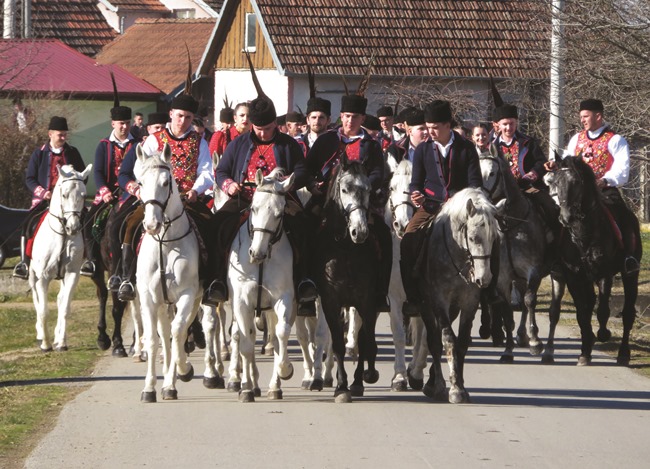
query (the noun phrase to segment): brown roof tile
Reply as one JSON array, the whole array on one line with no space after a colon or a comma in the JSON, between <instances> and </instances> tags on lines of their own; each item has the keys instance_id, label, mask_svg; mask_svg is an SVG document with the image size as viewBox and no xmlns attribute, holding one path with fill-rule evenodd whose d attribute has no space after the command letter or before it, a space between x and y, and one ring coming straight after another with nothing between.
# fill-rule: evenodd
<instances>
[{"instance_id":1,"label":"brown roof tile","mask_svg":"<svg viewBox=\"0 0 650 469\"><path fill-rule=\"evenodd\" d=\"M462 1L406 0L391 2L383 0L255 0L262 14L263 24L271 38L272 45L282 66L288 74L306 74L308 60L317 74L331 74L362 75L371 53L375 54L374 75L403 75L461 77L476 76L486 77L488 72L497 77L524 78L538 78L546 76L548 65L534 57L534 52L549 49L549 27L540 27L539 23L531 21L539 4L525 1ZM301 14L287 14L288 10Z\"/></svg>"},{"instance_id":2,"label":"brown roof tile","mask_svg":"<svg viewBox=\"0 0 650 469\"><path fill-rule=\"evenodd\" d=\"M188 47L194 70L198 66L216 21L213 17L207 19L138 19L124 34L108 45L97 55L96 60L103 64L117 64L138 77L147 81L168 94L185 81L187 73L187 65L185 43Z\"/></svg>"},{"instance_id":3,"label":"brown roof tile","mask_svg":"<svg viewBox=\"0 0 650 469\"><path fill-rule=\"evenodd\" d=\"M143 11L154 12L169 12L169 9L162 4L160 0L108 0L109 3L116 7L120 10Z\"/></svg>"}]
</instances>

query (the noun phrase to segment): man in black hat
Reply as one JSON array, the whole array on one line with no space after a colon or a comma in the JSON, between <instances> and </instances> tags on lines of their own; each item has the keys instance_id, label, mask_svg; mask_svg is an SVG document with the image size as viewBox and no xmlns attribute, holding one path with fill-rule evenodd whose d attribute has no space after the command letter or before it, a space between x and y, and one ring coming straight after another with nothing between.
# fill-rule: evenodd
<instances>
[{"instance_id":1,"label":"man in black hat","mask_svg":"<svg viewBox=\"0 0 650 469\"><path fill-rule=\"evenodd\" d=\"M405 114L406 134L403 138L393 143L386 149L387 161L393 172L399 163L405 158L413 163L413 156L417 147L428 138L428 130L425 121L425 115L423 110L412 108L409 112Z\"/></svg>"},{"instance_id":2,"label":"man in black hat","mask_svg":"<svg viewBox=\"0 0 650 469\"><path fill-rule=\"evenodd\" d=\"M395 120L393 108L390 106L382 106L377 111L376 115L379 120L381 127L381 131L379 135L381 139L382 150L386 150L391 144L395 142L395 134L393 130L394 120Z\"/></svg>"},{"instance_id":3,"label":"man in black hat","mask_svg":"<svg viewBox=\"0 0 650 469\"><path fill-rule=\"evenodd\" d=\"M227 278L227 256L232 242L239 228L240 213L249 206L256 188L248 184L255 181L255 176L258 169L266 176L275 168L284 168L287 176L295 174L294 184L288 197L288 202L295 207L300 207L294 192L304 186L308 178L302 150L294 138L279 131L276 120L277 116L273 102L258 89L259 96L249 104L249 118L252 125L251 131L231 142L227 147L216 169L216 181L219 186L230 198L215 215L214 224L218 227L217 244L219 261L214 264L214 281L204 293L203 302L207 304L214 304L228 300ZM294 267L294 279L296 283L296 297L298 302L313 301L316 296L316 289L312 280L307 277L307 255L305 243L309 235L306 231L309 227L303 212L292 214L286 213L284 220L292 245L296 246L298 253L298 262Z\"/></svg>"},{"instance_id":4,"label":"man in black hat","mask_svg":"<svg viewBox=\"0 0 650 469\"><path fill-rule=\"evenodd\" d=\"M173 173L180 192L185 198L190 208L189 213L202 232L208 228L202 216L210 213L206 206L205 192L212 189L214 184L212 160L209 153L208 144L191 126L198 107L198 103L187 91L173 99L169 115L171 122L167 123L164 129L149 135L141 145L145 154L150 155L161 153L165 143L170 146L172 155L170 163L173 169ZM134 231L140 224L144 213L142 209L129 215L125 236L122 246L122 281L118 291L119 298L124 301L133 299L136 295L132 280L135 273L134 253L132 244ZM139 200L139 185L134 174L136 159L135 147L127 155L119 171L118 182L130 200ZM122 206L127 205L128 199Z\"/></svg>"},{"instance_id":5,"label":"man in black hat","mask_svg":"<svg viewBox=\"0 0 650 469\"><path fill-rule=\"evenodd\" d=\"M370 204L372 215L371 231L378 241L381 252L380 271L376 301L378 311L390 311L387 298L392 262L392 241L389 228L384 221L383 215L385 208L385 193L381 190L384 184L384 160L381 145L362 128L366 114L367 99L359 95L343 95L341 101L341 126L327 132L317 139L307 156L307 168L314 179L308 186L316 203L323 203L332 170L344 154L351 160L359 160L366 168L371 188Z\"/></svg>"},{"instance_id":6,"label":"man in black hat","mask_svg":"<svg viewBox=\"0 0 650 469\"><path fill-rule=\"evenodd\" d=\"M319 136L326 133L331 122L331 101L317 97L313 97L308 100L307 107L307 118L308 132L302 135L302 140L305 146L307 153Z\"/></svg>"},{"instance_id":7,"label":"man in black hat","mask_svg":"<svg viewBox=\"0 0 650 469\"><path fill-rule=\"evenodd\" d=\"M86 168L79 151L66 143L68 127L66 117L53 116L49 122L48 131L49 142L33 152L29 160L25 180L27 188L32 194L32 202L29 214L22 226L21 247L21 261L14 267L13 276L26 280L28 276L28 261L25 254L26 243L30 236L33 225L48 208L53 189L59 177L58 167L65 165L72 165L75 170L81 172Z\"/></svg>"},{"instance_id":8,"label":"man in black hat","mask_svg":"<svg viewBox=\"0 0 650 469\"><path fill-rule=\"evenodd\" d=\"M470 187L483 187L478 156L474 145L452 130L452 114L449 101L436 100L426 105L424 112L424 119L431 138L417 146L413 155L413 169L410 187L411 200L417 208L407 228L400 247L401 254L400 269L407 300L403 306L403 315L408 316L419 316L422 308L422 299L417 280L419 273L415 270L422 245L426 237L426 226L438 213L443 203L460 190Z\"/></svg>"},{"instance_id":9,"label":"man in black hat","mask_svg":"<svg viewBox=\"0 0 650 469\"><path fill-rule=\"evenodd\" d=\"M614 132L604 120L604 107L602 101L593 98L584 100L580 104L579 115L583 130L574 135L569 141L566 154L573 155L580 155L585 162L591 167L595 174L598 187L602 190L605 203L613 214L621 231L626 259L624 267L626 273L636 272L640 268L638 260L634 256L636 244L636 235L639 231L638 219L626 204L618 188L626 184L629 180L630 166L629 146L624 137ZM549 170L555 169L555 162L550 162L546 165Z\"/></svg>"},{"instance_id":10,"label":"man in black hat","mask_svg":"<svg viewBox=\"0 0 650 469\"><path fill-rule=\"evenodd\" d=\"M130 132L132 112L131 107L121 106L117 103L110 111L112 132L108 137L101 140L96 149L93 168L94 172L94 179L97 189L96 195L87 217L88 222L84 224L83 232L85 245L86 260L81 268L81 275L92 277L95 272L95 266L97 259L101 254L92 232L95 225L96 216L111 203L117 200L119 186L117 182L118 172L126 154L139 140ZM119 253L119 232L120 226L113 225L113 229L109 239L111 252ZM118 262L114 262L112 273L116 267ZM105 224L99 228L103 231Z\"/></svg>"},{"instance_id":11,"label":"man in black hat","mask_svg":"<svg viewBox=\"0 0 650 469\"><path fill-rule=\"evenodd\" d=\"M300 112L288 112L286 116L285 120L287 128L287 134L295 139L299 138L302 133L302 128L301 128L305 121L305 116Z\"/></svg>"}]
</instances>

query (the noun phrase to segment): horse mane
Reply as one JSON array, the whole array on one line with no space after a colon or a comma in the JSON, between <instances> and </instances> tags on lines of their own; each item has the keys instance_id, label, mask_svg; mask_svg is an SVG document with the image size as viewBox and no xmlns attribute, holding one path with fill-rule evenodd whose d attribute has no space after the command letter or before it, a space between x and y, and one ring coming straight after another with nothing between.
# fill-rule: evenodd
<instances>
[{"instance_id":1,"label":"horse mane","mask_svg":"<svg viewBox=\"0 0 650 469\"><path fill-rule=\"evenodd\" d=\"M591 167L578 156L566 156L562 161L561 167L567 168L576 172L581 178L586 186L595 191L597 189L596 184L596 177Z\"/></svg>"},{"instance_id":2,"label":"horse mane","mask_svg":"<svg viewBox=\"0 0 650 469\"><path fill-rule=\"evenodd\" d=\"M286 175L286 171L285 169L280 167L275 167L266 177L266 178L274 180L279 180L285 176Z\"/></svg>"},{"instance_id":3,"label":"horse mane","mask_svg":"<svg viewBox=\"0 0 650 469\"><path fill-rule=\"evenodd\" d=\"M155 165L163 165L169 167L171 170L171 166L167 163L163 161L161 157L161 153L157 153L150 155L142 162L141 170L147 170L151 167Z\"/></svg>"},{"instance_id":4,"label":"horse mane","mask_svg":"<svg viewBox=\"0 0 650 469\"><path fill-rule=\"evenodd\" d=\"M468 199L471 199L477 211L484 213L494 218L496 214L496 209L485 194L481 188L466 188L456 194L444 203L437 218L443 221L450 221L452 224L452 229L467 223L468 219L466 207ZM494 227L496 230L496 223Z\"/></svg>"},{"instance_id":5,"label":"horse mane","mask_svg":"<svg viewBox=\"0 0 650 469\"><path fill-rule=\"evenodd\" d=\"M337 200L337 192L338 182L343 172L345 172L353 176L366 175L366 171L365 168L361 162L357 160L352 160L345 163L340 162L332 169L331 182L329 185L325 203L325 207L329 206L332 200ZM344 154L342 158L347 158Z\"/></svg>"},{"instance_id":6,"label":"horse mane","mask_svg":"<svg viewBox=\"0 0 650 469\"><path fill-rule=\"evenodd\" d=\"M412 164L409 160L403 159L398 165L394 173L396 175L403 176L407 176L412 174Z\"/></svg>"}]
</instances>

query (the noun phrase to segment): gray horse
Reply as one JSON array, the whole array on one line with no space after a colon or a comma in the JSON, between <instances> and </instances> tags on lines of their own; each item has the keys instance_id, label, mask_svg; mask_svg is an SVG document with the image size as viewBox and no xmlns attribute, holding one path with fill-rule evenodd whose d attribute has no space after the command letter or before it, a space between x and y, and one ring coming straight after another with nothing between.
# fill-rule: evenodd
<instances>
[{"instance_id":1,"label":"gray horse","mask_svg":"<svg viewBox=\"0 0 650 469\"><path fill-rule=\"evenodd\" d=\"M503 216L499 224L502 233L501 254L498 289L501 296L509 300L513 286L523 300L521 320L517 332L517 343L524 346L528 343L531 355L539 355L543 349L536 320L537 292L543 278L551 273L552 287L552 298L549 313L550 326L548 342L542 357L542 363L552 363L554 359L554 335L556 326L559 319L561 298L564 291L564 282L560 282L559 276L550 271L557 257L554 252L549 252L546 236L547 228L542 218L529 199L521 191L505 160L495 156L481 155L480 162L484 185L493 203L505 202ZM492 320L499 322L499 314L502 312L506 335L506 348L501 358L502 362L512 362L514 358L513 352L514 344L512 333L514 322L510 300L503 304L491 306ZM528 315L531 320L526 329Z\"/></svg>"}]
</instances>

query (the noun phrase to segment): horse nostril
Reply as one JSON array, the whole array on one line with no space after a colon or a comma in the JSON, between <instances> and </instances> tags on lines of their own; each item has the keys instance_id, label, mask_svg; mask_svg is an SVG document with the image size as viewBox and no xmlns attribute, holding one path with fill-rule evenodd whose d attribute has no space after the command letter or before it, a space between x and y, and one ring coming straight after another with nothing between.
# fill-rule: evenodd
<instances>
[{"instance_id":1,"label":"horse nostril","mask_svg":"<svg viewBox=\"0 0 650 469\"><path fill-rule=\"evenodd\" d=\"M357 235L357 230L355 229L354 228L351 232L351 236L354 237L358 236Z\"/></svg>"}]
</instances>

